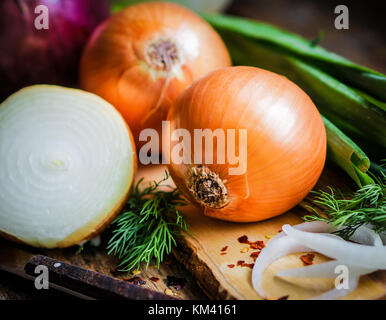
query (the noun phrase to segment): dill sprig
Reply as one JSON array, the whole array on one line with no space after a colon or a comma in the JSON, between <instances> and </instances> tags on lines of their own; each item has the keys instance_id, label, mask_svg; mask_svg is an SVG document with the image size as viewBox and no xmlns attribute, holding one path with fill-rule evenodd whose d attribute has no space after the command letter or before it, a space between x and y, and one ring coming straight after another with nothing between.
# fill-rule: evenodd
<instances>
[{"instance_id":1,"label":"dill sprig","mask_svg":"<svg viewBox=\"0 0 386 320\"><path fill-rule=\"evenodd\" d=\"M112 224L115 228L112 236L109 241L107 249L109 254L116 255L120 260L118 267L122 271L130 271L135 269L139 269L141 264L145 261L147 269L151 260L155 258L158 266L162 262L165 255L170 253L173 245L176 245L175 236L179 235L182 231L187 231L188 228L185 220L179 212L177 207L186 205L177 189L163 184L169 177L167 170L164 178L156 183L156 181L141 190L140 188L143 178L138 182L127 203L127 209L114 220ZM165 188L170 189L165 192Z\"/></svg>"},{"instance_id":2,"label":"dill sprig","mask_svg":"<svg viewBox=\"0 0 386 320\"><path fill-rule=\"evenodd\" d=\"M366 185L356 191L355 193L345 195L340 191L329 187L329 192L322 191L312 192L317 195L313 201L316 205L321 206L324 210L324 215L319 214L314 208L309 207L316 215L308 215L303 218L307 221L320 220L333 224L338 227L336 233L344 239L348 239L353 235L357 228L363 225L371 225L375 232L380 233L386 232L386 176L384 172L380 172L380 177L374 177L375 183Z\"/></svg>"}]
</instances>

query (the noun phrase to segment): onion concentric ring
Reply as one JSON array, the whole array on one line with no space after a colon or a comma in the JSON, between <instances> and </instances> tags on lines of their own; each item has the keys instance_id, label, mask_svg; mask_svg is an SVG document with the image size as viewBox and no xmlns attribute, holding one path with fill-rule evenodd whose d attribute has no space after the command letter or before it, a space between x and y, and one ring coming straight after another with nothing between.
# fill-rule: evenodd
<instances>
[{"instance_id":1,"label":"onion concentric ring","mask_svg":"<svg viewBox=\"0 0 386 320\"><path fill-rule=\"evenodd\" d=\"M130 131L119 113L108 103L96 95L79 90L54 86L38 85L23 89L12 95L0 105L0 232L6 236L37 247L68 247L93 236L105 226L118 212L128 195L133 179L136 163L135 149Z\"/></svg>"}]
</instances>

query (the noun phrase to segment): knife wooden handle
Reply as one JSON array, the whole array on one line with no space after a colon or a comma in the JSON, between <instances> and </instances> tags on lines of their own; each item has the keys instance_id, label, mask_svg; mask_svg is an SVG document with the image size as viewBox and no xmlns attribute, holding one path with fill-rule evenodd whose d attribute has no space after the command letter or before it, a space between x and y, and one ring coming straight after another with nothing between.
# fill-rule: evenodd
<instances>
[{"instance_id":1,"label":"knife wooden handle","mask_svg":"<svg viewBox=\"0 0 386 320\"><path fill-rule=\"evenodd\" d=\"M49 271L49 282L54 284L96 299L112 299L153 300L176 300L176 298L169 296L165 294L122 281L106 275L69 264L41 255L35 255L25 266L25 271L28 275L35 276L35 268L40 265L46 266Z\"/></svg>"}]
</instances>

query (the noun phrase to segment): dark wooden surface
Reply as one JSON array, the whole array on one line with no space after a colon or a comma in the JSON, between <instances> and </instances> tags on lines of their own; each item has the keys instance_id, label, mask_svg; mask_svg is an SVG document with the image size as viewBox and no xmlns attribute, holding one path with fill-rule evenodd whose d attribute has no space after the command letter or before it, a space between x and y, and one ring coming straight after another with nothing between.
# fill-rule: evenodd
<instances>
[{"instance_id":1,"label":"dark wooden surface","mask_svg":"<svg viewBox=\"0 0 386 320\"><path fill-rule=\"evenodd\" d=\"M96 247L87 244L82 252L77 253L77 247L63 249L43 250L17 245L18 248L36 254L42 254L58 260L112 277L118 280L126 280L135 276L124 273L117 272L116 269L118 262L114 257L106 254L106 240L109 230L102 235L102 242L100 246ZM147 270L144 266L137 275L145 282L141 287L164 293L168 286L167 276L177 277L185 280L186 282L180 290L176 290L172 285L170 288L174 294L173 298L186 299L207 299L188 271L170 255L166 258L164 263L158 268L152 263ZM52 289L44 290L36 290L33 283L27 280L21 279L0 271L0 299L39 299L72 298L62 293L56 291ZM152 276L158 278L158 281L151 281ZM13 245L9 241L9 245Z\"/></svg>"},{"instance_id":2,"label":"dark wooden surface","mask_svg":"<svg viewBox=\"0 0 386 320\"><path fill-rule=\"evenodd\" d=\"M340 2L332 0L317 1L313 0L236 0L228 7L228 13L259 19L274 24L292 31L311 39L315 38L321 29L324 33L324 38L321 44L326 48L364 65L385 73L386 65L385 27L384 11L381 7L382 1L369 0L365 1L344 1L350 11L350 30L335 30L334 25L334 8ZM153 266L141 275L146 281L146 287L162 291L167 288L165 279L169 275L185 278L188 283L177 293L178 297L188 299L205 299L206 297L201 291L190 274L173 257L169 257L166 262L158 269ZM124 275L116 275L113 271L117 262L113 257L107 257L103 248L87 247L81 254L75 254L76 248L70 248L62 250L56 250L40 251L54 258L59 259L122 279ZM32 283L0 271L0 299L52 299L68 297L63 294L49 290L35 290ZM156 283L148 279L153 276L161 279Z\"/></svg>"},{"instance_id":3,"label":"dark wooden surface","mask_svg":"<svg viewBox=\"0 0 386 320\"><path fill-rule=\"evenodd\" d=\"M136 284L121 280L105 274L93 271L87 268L83 268L75 265L66 263L43 255L36 255L28 261L24 268L26 273L31 276L35 276L35 269L39 266L47 266L49 273L49 280L52 284L69 289L74 292L94 299L119 299L142 300L176 300L174 296L164 294Z\"/></svg>"}]
</instances>

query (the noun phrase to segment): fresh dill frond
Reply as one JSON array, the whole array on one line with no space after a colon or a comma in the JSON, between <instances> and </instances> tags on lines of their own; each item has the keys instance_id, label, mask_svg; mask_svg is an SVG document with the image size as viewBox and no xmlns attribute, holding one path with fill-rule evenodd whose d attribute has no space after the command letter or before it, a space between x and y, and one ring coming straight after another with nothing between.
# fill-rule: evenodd
<instances>
[{"instance_id":1,"label":"fresh dill frond","mask_svg":"<svg viewBox=\"0 0 386 320\"><path fill-rule=\"evenodd\" d=\"M129 199L127 205L126 210L115 219L112 224L115 228L108 244L108 254L112 254L118 257L120 261L118 268L122 271L130 271L139 268L142 263L146 263L146 267L148 267L152 259L155 259L158 266L163 260L164 256L170 253L173 245L176 245L175 237L183 231L188 231L187 223L177 208L186 204L177 189L163 184L169 177L168 172L165 170L165 177L159 182L154 182L141 190L139 185L143 182L143 178L138 182Z\"/></svg>"},{"instance_id":2,"label":"fresh dill frond","mask_svg":"<svg viewBox=\"0 0 386 320\"><path fill-rule=\"evenodd\" d=\"M344 195L338 190L329 187L330 192L321 191L313 192L316 196L313 202L324 209L324 215L319 214L314 208L309 207L316 215L306 215L303 220L310 221L319 220L328 222L338 227L337 234L345 239L349 239L360 226L365 225L371 225L374 231L378 233L386 232L386 175L382 172L379 177L373 177L376 183L366 185L359 189L354 194Z\"/></svg>"}]
</instances>

